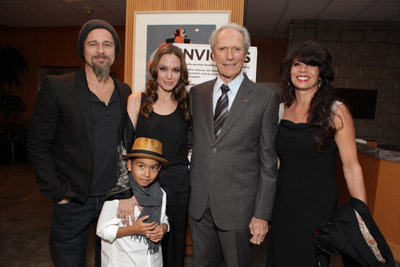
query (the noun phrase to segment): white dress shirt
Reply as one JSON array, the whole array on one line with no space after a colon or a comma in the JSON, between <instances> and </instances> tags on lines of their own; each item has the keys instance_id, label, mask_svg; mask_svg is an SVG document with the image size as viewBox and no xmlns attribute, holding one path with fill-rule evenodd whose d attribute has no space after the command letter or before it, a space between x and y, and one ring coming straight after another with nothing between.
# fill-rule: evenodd
<instances>
[{"instance_id":1,"label":"white dress shirt","mask_svg":"<svg viewBox=\"0 0 400 267\"><path fill-rule=\"evenodd\" d=\"M129 236L120 237L116 238L118 228L123 226L121 219L116 216L119 204L119 200L114 200L110 201L105 201L98 221L97 230L97 234L101 239L101 266L114 267L121 267L125 266L134 267L163 267L161 244L159 252L152 254L148 253L148 245L143 242ZM163 194L160 223L163 224L163 223L167 224L169 232L168 218L166 214L166 194L164 190L162 190ZM140 213L139 207L135 206L134 211L135 220L139 217Z\"/></svg>"},{"instance_id":2,"label":"white dress shirt","mask_svg":"<svg viewBox=\"0 0 400 267\"><path fill-rule=\"evenodd\" d=\"M227 94L229 99L228 104L228 111L229 111L237 94L237 93L244 78L244 75L242 71L234 80L227 84L225 85L228 85L230 89ZM213 114L214 114L217 102L222 93L221 86L224 83L219 76L218 77L214 85L213 94Z\"/></svg>"}]
</instances>

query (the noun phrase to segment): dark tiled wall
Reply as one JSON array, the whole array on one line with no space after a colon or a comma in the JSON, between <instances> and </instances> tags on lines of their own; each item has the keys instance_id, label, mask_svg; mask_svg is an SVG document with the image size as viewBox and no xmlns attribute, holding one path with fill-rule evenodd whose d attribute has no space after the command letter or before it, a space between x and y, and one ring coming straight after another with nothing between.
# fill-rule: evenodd
<instances>
[{"instance_id":1,"label":"dark tiled wall","mask_svg":"<svg viewBox=\"0 0 400 267\"><path fill-rule=\"evenodd\" d=\"M340 88L369 89L377 90L377 100L374 120L355 119L356 137L370 140L377 140L379 144L388 144L400 146L400 22L340 21L306 20L293 20L289 28L288 37L288 49L306 40L314 40L326 45L332 53L336 76L333 86Z\"/></svg>"}]
</instances>

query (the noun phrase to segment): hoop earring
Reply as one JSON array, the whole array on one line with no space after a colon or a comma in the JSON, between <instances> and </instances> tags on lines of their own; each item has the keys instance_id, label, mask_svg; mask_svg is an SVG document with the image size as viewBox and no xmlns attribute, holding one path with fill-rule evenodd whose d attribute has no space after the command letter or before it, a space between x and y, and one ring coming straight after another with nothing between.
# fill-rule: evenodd
<instances>
[{"instance_id":1,"label":"hoop earring","mask_svg":"<svg viewBox=\"0 0 400 267\"><path fill-rule=\"evenodd\" d=\"M321 86L322 81L320 79L319 81L318 88L322 87Z\"/></svg>"}]
</instances>

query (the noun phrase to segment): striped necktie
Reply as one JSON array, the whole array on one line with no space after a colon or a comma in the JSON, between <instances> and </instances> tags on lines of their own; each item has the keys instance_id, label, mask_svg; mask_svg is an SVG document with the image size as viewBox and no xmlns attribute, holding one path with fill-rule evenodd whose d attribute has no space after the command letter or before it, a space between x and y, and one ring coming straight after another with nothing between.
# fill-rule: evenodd
<instances>
[{"instance_id":1,"label":"striped necktie","mask_svg":"<svg viewBox=\"0 0 400 267\"><path fill-rule=\"evenodd\" d=\"M228 98L227 93L230 89L227 85L223 84L221 88L222 93L217 102L215 110L214 119L214 123L215 135L217 139L219 134L220 133L225 120L227 115L228 115L228 105L229 101Z\"/></svg>"}]
</instances>

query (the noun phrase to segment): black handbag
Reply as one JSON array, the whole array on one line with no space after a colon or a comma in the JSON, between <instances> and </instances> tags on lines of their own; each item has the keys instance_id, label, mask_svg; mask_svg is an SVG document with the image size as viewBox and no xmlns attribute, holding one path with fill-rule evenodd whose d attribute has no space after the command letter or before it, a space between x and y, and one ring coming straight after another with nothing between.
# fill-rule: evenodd
<instances>
[{"instance_id":1,"label":"black handbag","mask_svg":"<svg viewBox=\"0 0 400 267\"><path fill-rule=\"evenodd\" d=\"M317 248L326 253L332 256L338 255L339 251L331 244L330 239L332 224L331 222L323 222L314 232L314 241L316 245Z\"/></svg>"},{"instance_id":2,"label":"black handbag","mask_svg":"<svg viewBox=\"0 0 400 267\"><path fill-rule=\"evenodd\" d=\"M331 244L330 239L332 224L331 222L323 222L314 232L314 236L313 236L316 247L317 265L318 267L322 267L323 265L322 255L323 253L327 254L331 256L339 255L339 251Z\"/></svg>"}]
</instances>

